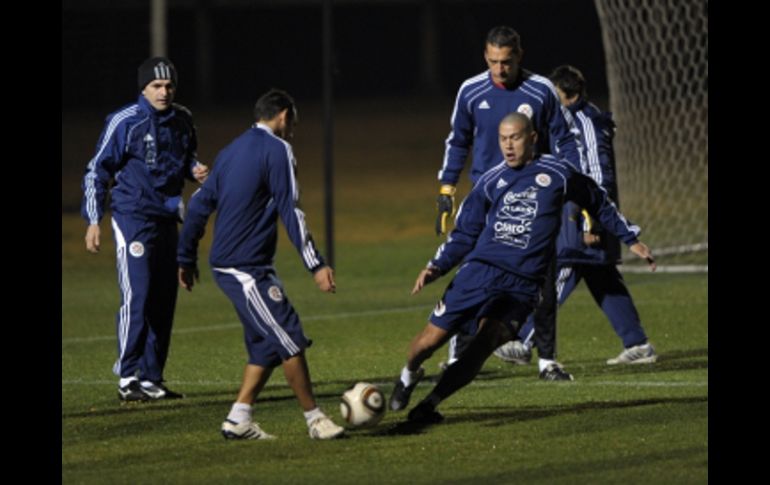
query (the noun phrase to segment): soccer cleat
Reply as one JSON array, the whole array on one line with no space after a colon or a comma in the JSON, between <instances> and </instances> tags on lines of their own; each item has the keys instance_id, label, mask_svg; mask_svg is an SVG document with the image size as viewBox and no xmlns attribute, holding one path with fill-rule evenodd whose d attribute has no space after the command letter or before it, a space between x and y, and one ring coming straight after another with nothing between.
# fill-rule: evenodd
<instances>
[{"instance_id":1,"label":"soccer cleat","mask_svg":"<svg viewBox=\"0 0 770 485\"><path fill-rule=\"evenodd\" d=\"M426 401L422 401L409 412L408 417L408 422L423 424L436 424L441 422L444 418L442 414L435 410L435 407Z\"/></svg>"},{"instance_id":2,"label":"soccer cleat","mask_svg":"<svg viewBox=\"0 0 770 485\"><path fill-rule=\"evenodd\" d=\"M230 440L271 440L277 438L261 429L257 422L250 421L246 421L239 423L227 419L222 423L221 432L224 438Z\"/></svg>"},{"instance_id":3,"label":"soccer cleat","mask_svg":"<svg viewBox=\"0 0 770 485\"><path fill-rule=\"evenodd\" d=\"M344 434L344 428L335 424L331 419L326 416L322 416L313 420L309 425L309 436L313 439L319 439L323 440L330 439L334 439L340 437Z\"/></svg>"},{"instance_id":4,"label":"soccer cleat","mask_svg":"<svg viewBox=\"0 0 770 485\"><path fill-rule=\"evenodd\" d=\"M396 381L393 392L390 399L389 404L390 409L394 411L405 409L409 402L410 397L417 384L422 378L424 375L424 368L421 367L417 372L417 379L409 386L405 386L399 377Z\"/></svg>"},{"instance_id":5,"label":"soccer cleat","mask_svg":"<svg viewBox=\"0 0 770 485\"><path fill-rule=\"evenodd\" d=\"M657 355L653 346L649 343L633 346L622 351L616 358L607 359L607 365L628 364L636 364L653 363L657 361Z\"/></svg>"},{"instance_id":6,"label":"soccer cleat","mask_svg":"<svg viewBox=\"0 0 770 485\"><path fill-rule=\"evenodd\" d=\"M530 363L532 358L532 349L529 345L525 344L519 340L513 340L505 343L494 351L494 355L504 361L515 364L526 365Z\"/></svg>"},{"instance_id":7,"label":"soccer cleat","mask_svg":"<svg viewBox=\"0 0 770 485\"><path fill-rule=\"evenodd\" d=\"M549 364L546 368L541 371L538 378L548 381L573 381L574 379L572 375L564 370L561 364L555 362Z\"/></svg>"},{"instance_id":8,"label":"soccer cleat","mask_svg":"<svg viewBox=\"0 0 770 485\"><path fill-rule=\"evenodd\" d=\"M150 398L142 389L138 380L131 380L127 385L122 387L118 386L118 396L121 401L131 402L138 401L146 401L150 399Z\"/></svg>"},{"instance_id":9,"label":"soccer cleat","mask_svg":"<svg viewBox=\"0 0 770 485\"><path fill-rule=\"evenodd\" d=\"M157 383L146 380L141 382L141 388L146 395L152 400L171 399L180 399L184 397L184 395L170 390L161 383Z\"/></svg>"}]
</instances>

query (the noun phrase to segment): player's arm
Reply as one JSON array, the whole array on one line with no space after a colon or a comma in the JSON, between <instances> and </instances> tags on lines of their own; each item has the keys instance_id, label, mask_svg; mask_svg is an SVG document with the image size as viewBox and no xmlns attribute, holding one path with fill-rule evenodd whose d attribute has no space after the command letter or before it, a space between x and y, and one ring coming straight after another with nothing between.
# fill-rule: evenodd
<instances>
[{"instance_id":1,"label":"player's arm","mask_svg":"<svg viewBox=\"0 0 770 485\"><path fill-rule=\"evenodd\" d=\"M615 125L609 115L603 115L599 117L584 117L582 121L582 131L585 135L583 139L589 176L600 186L605 190L610 198L617 203L613 141ZM589 215L587 211L583 209L584 225L584 243L589 246L598 245L601 241L601 234L604 230L602 226Z\"/></svg>"},{"instance_id":2,"label":"player's arm","mask_svg":"<svg viewBox=\"0 0 770 485\"><path fill-rule=\"evenodd\" d=\"M553 155L566 160L580 172L585 165L585 154L580 132L573 117L568 109L562 106L554 88L550 85L549 93L544 102L544 106L548 127L550 150Z\"/></svg>"},{"instance_id":3,"label":"player's arm","mask_svg":"<svg viewBox=\"0 0 770 485\"><path fill-rule=\"evenodd\" d=\"M180 232L177 249L178 277L180 285L190 292L199 276L197 264L199 240L204 236L207 222L211 214L217 209L217 189L214 179L209 179L203 186L194 192L189 201L187 214Z\"/></svg>"},{"instance_id":4,"label":"player's arm","mask_svg":"<svg viewBox=\"0 0 770 485\"><path fill-rule=\"evenodd\" d=\"M122 156L125 146L124 142L126 130L125 123L121 122L115 123L112 116L108 118L97 143L96 154L88 163L81 185L84 194L81 205L81 214L88 224L85 238L86 250L96 254L100 249L100 229L99 224L104 214L106 199L110 183L122 163Z\"/></svg>"},{"instance_id":5,"label":"player's arm","mask_svg":"<svg viewBox=\"0 0 770 485\"><path fill-rule=\"evenodd\" d=\"M616 206L608 196L606 191L598 185L588 176L572 171L568 178L566 199L574 202L587 210L591 216L597 219L603 226L607 230L615 235L623 242L638 256L647 261L653 271L656 267L654 259L649 248L638 240L641 229L627 220L623 214L619 212Z\"/></svg>"},{"instance_id":6,"label":"player's arm","mask_svg":"<svg viewBox=\"0 0 770 485\"><path fill-rule=\"evenodd\" d=\"M469 194L461 204L455 220L455 227L448 236L447 241L440 246L434 256L428 264L427 268L433 268L441 274L444 274L460 263L474 247L478 238L485 226L486 218L486 212L490 206L482 187L479 183Z\"/></svg>"},{"instance_id":7,"label":"player's arm","mask_svg":"<svg viewBox=\"0 0 770 485\"><path fill-rule=\"evenodd\" d=\"M305 215L299 205L299 189L295 173L295 160L290 146L286 144L279 149L272 150L268 157L268 173L270 189L289 237L299 254L305 267L315 275L320 270L326 266L324 261L314 242L306 224ZM331 291L332 284L318 285L324 291ZM324 282L329 283L329 278L322 278ZM330 282L333 283L333 276Z\"/></svg>"},{"instance_id":8,"label":"player's arm","mask_svg":"<svg viewBox=\"0 0 770 485\"><path fill-rule=\"evenodd\" d=\"M456 99L451 119L451 130L446 140L444 156L441 169L438 174L440 185L437 206L438 211L436 223L436 235L446 234L448 220L455 215L455 201L454 197L459 179L473 141L473 131L474 123L473 118L463 100L461 87Z\"/></svg>"}]
</instances>

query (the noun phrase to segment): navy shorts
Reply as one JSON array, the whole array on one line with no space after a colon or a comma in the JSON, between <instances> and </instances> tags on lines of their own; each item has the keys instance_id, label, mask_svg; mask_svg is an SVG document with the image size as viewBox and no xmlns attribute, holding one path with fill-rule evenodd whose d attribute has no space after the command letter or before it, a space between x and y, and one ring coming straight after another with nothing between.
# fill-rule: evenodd
<instances>
[{"instance_id":1,"label":"navy shorts","mask_svg":"<svg viewBox=\"0 0 770 485\"><path fill-rule=\"evenodd\" d=\"M457 332L474 336L478 329L478 322L483 316L504 322L512 332L516 333L536 304L539 293L539 288L536 282L521 277L491 265L476 261L471 261L461 266L431 314L430 322L452 334Z\"/></svg>"},{"instance_id":2,"label":"navy shorts","mask_svg":"<svg viewBox=\"0 0 770 485\"><path fill-rule=\"evenodd\" d=\"M250 364L266 367L276 367L283 361L298 354L311 345L311 341L305 337L298 315L286 296L281 283L272 267L241 267L239 268L213 268L214 277L219 286L232 302L244 328L244 341L249 357Z\"/></svg>"}]
</instances>

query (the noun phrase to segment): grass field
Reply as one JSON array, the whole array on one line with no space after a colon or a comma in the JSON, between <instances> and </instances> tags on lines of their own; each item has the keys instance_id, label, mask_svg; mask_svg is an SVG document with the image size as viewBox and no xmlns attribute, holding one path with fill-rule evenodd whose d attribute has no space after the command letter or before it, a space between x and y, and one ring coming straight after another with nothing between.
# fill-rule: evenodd
<instances>
[{"instance_id":1,"label":"grass field","mask_svg":"<svg viewBox=\"0 0 770 485\"><path fill-rule=\"evenodd\" d=\"M391 432L405 413L388 413L376 429L351 431L346 439L333 442L310 441L300 410L279 371L255 404L255 419L279 439L273 442L225 442L218 430L236 394L245 357L241 328L227 299L216 287L205 263L201 267L202 280L193 293L180 293L166 377L170 388L186 393L185 400L135 405L119 405L111 366L115 357L114 316L118 301L112 241L106 236L100 256L85 255L82 241L84 225L75 213L62 214L62 483L420 483L708 483L708 275L627 275L645 327L661 358L649 366L607 367L604 361L620 352L622 345L582 285L559 312L559 358L577 379L569 383L546 383L537 379L536 365L512 366L491 357L476 381L440 405L447 421L412 435ZM339 395L352 383L362 380L378 383L387 396L403 363L409 339L420 329L449 279L440 280L416 297L408 296L414 278L440 242L432 233L435 162L448 126L446 113L427 123L424 118L411 118L409 105L394 105L378 122L359 127L353 114L340 110L337 131L337 295L319 293L292 248L282 236L276 265L287 292L301 316L307 335L315 341L307 354L320 406L339 421ZM320 130L311 112L299 129L296 144L305 209L317 239L323 242L319 156ZM79 153L74 146L80 138L63 136L73 147L63 149L77 164L64 159L63 207L77 204L77 176L93 145L93 140ZM228 124L198 119L206 161L248 122L247 117ZM428 374L435 377L443 350L426 363ZM415 401L428 392L431 382L425 381L416 390ZM205 237L201 254L205 262L209 240Z\"/></svg>"}]
</instances>

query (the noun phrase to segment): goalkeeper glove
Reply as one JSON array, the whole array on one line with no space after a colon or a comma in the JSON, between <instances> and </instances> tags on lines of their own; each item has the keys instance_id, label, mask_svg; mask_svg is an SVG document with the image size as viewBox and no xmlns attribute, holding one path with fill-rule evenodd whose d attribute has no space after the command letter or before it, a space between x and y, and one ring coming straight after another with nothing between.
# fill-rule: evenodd
<instances>
[{"instance_id":1,"label":"goalkeeper glove","mask_svg":"<svg viewBox=\"0 0 770 485\"><path fill-rule=\"evenodd\" d=\"M601 240L600 235L593 232L595 228L594 220L586 210L582 208L583 222L583 241L586 246L590 247L597 246Z\"/></svg>"},{"instance_id":2,"label":"goalkeeper glove","mask_svg":"<svg viewBox=\"0 0 770 485\"><path fill-rule=\"evenodd\" d=\"M438 213L436 223L436 231L437 235L447 234L447 219L455 215L454 199L454 195L456 191L456 187L446 184L441 186L439 195L437 201Z\"/></svg>"}]
</instances>

